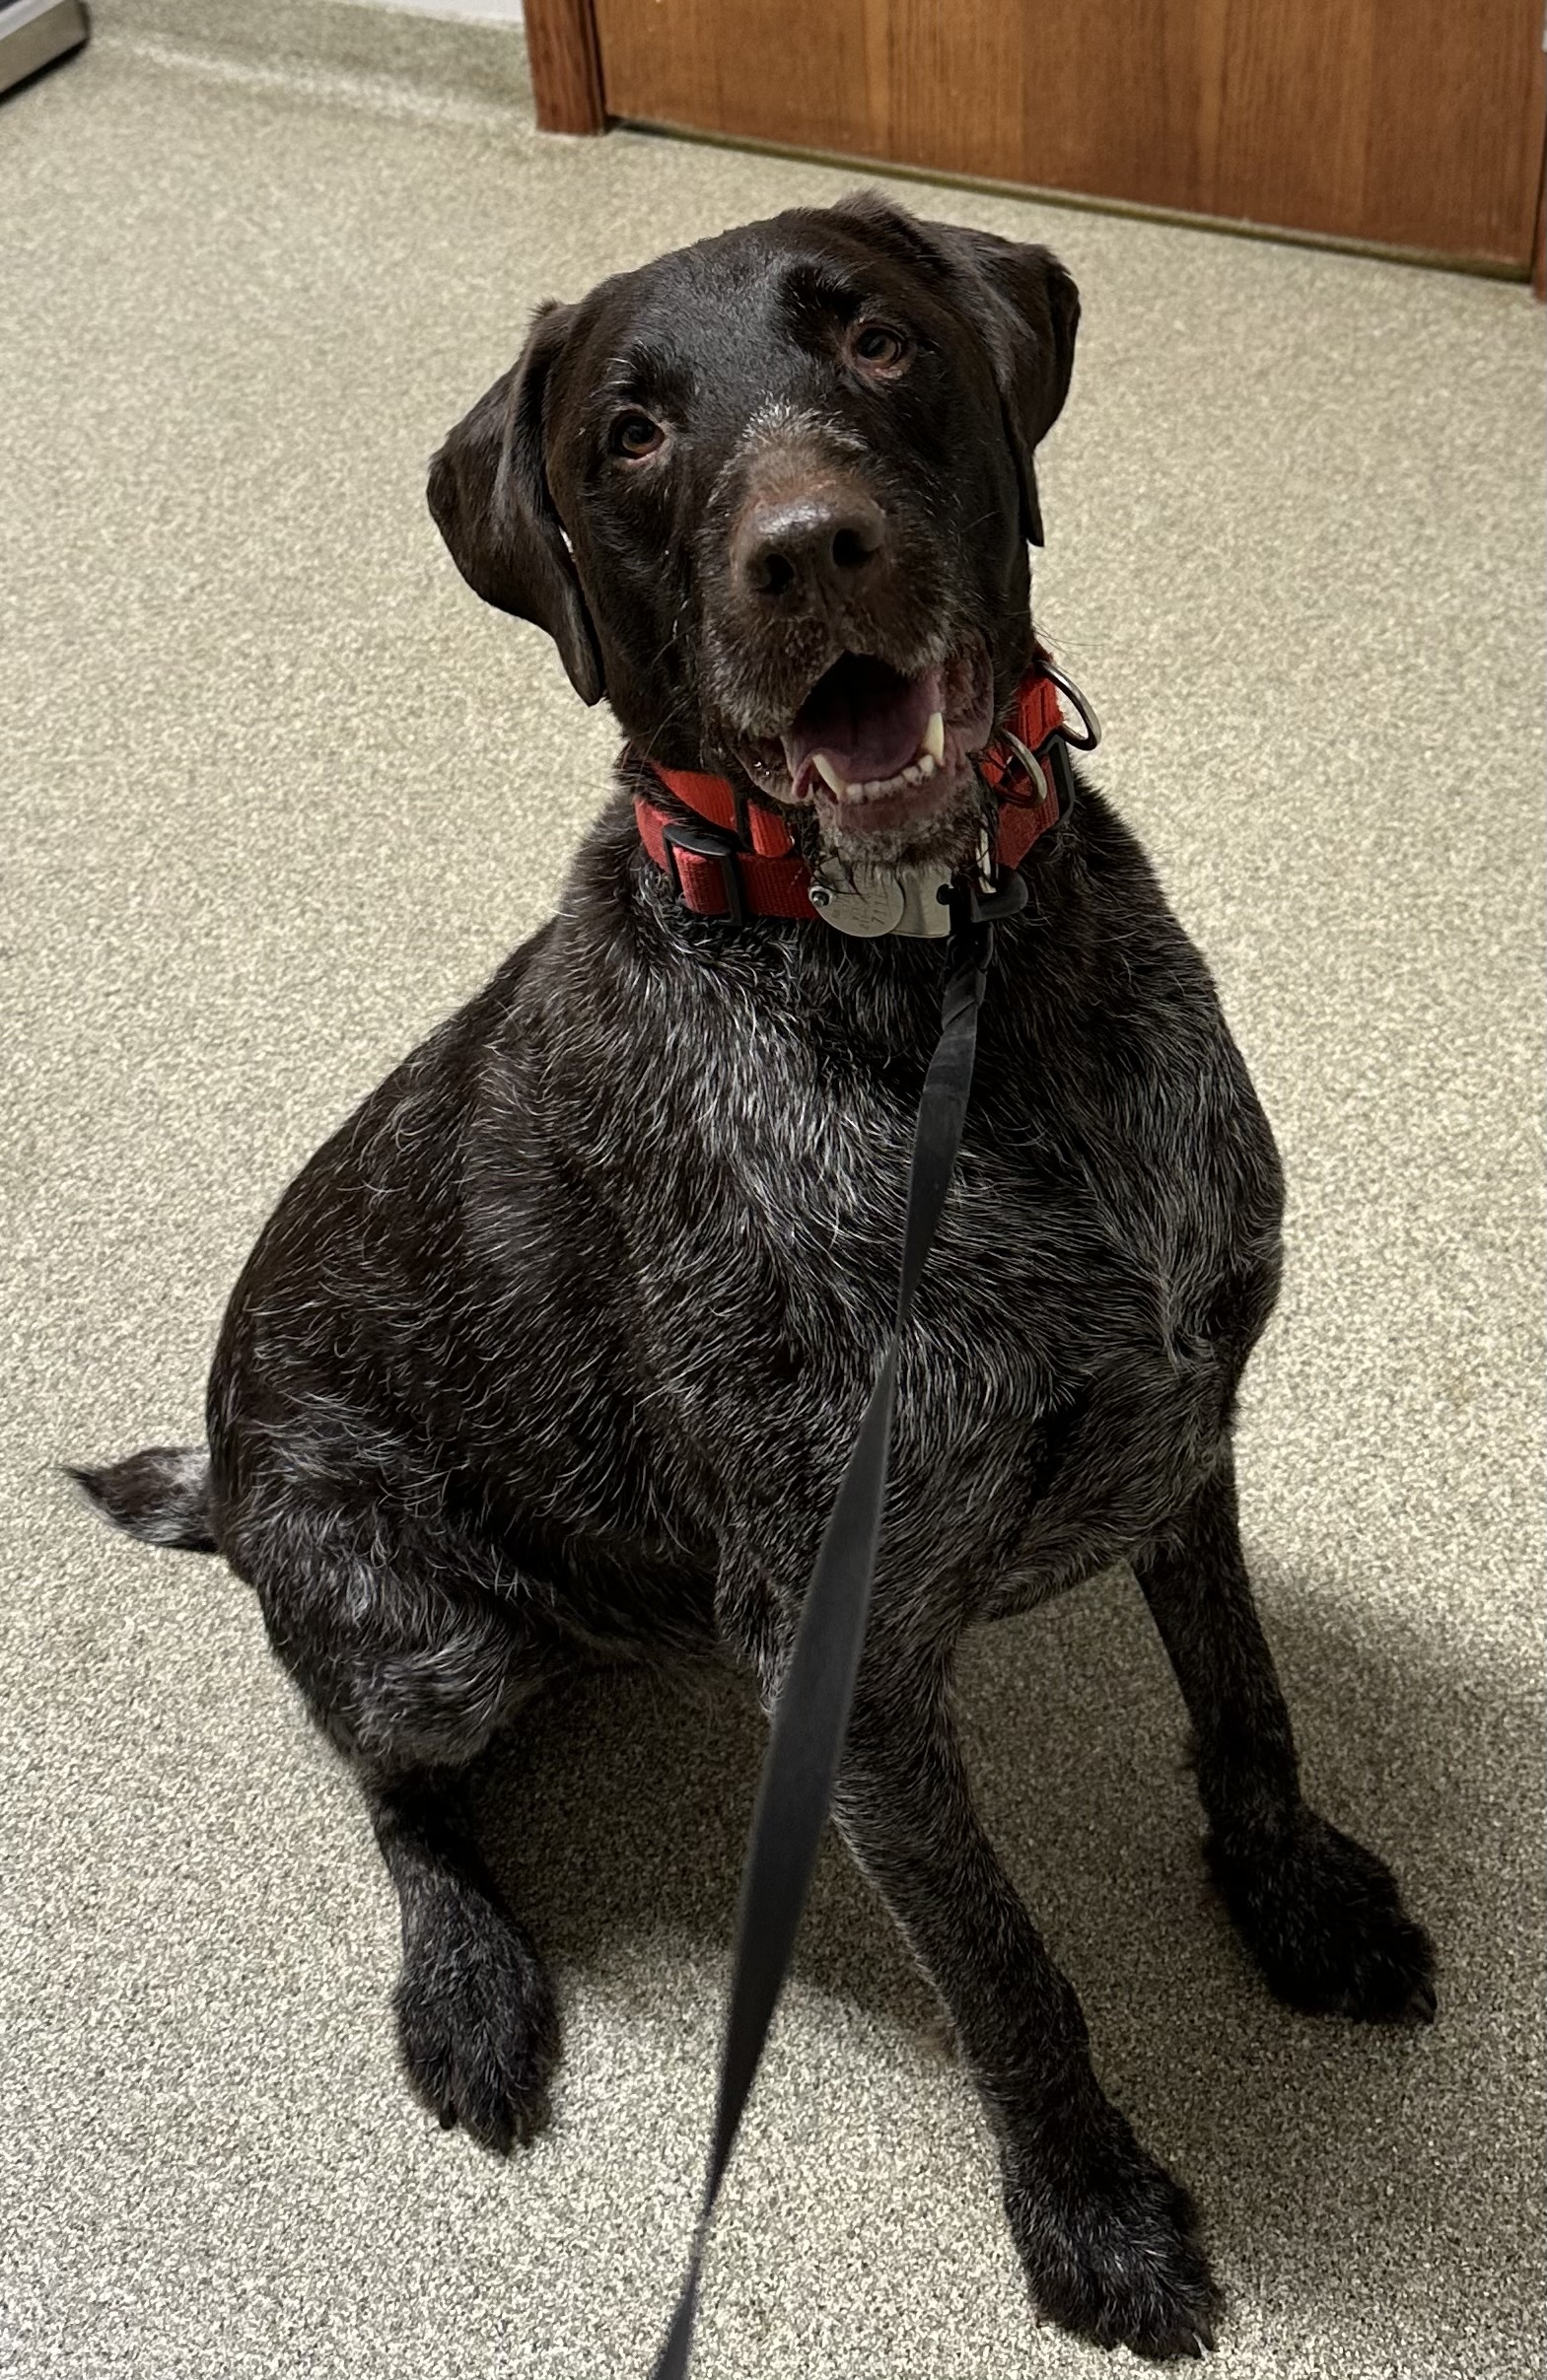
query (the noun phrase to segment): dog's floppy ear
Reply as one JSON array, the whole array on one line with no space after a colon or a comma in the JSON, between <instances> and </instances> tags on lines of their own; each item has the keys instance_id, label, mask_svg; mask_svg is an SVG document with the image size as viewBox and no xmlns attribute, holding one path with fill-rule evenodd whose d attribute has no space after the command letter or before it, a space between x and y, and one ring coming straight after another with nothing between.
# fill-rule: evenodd
<instances>
[{"instance_id":1,"label":"dog's floppy ear","mask_svg":"<svg viewBox=\"0 0 1547 2380\"><path fill-rule=\"evenodd\" d=\"M452 431L430 464L428 500L435 521L463 578L486 602L539 625L552 637L572 684L588 706L600 699L604 681L596 634L548 483L544 443L545 402L549 374L573 324L576 309L549 304L535 317L522 356Z\"/></svg>"},{"instance_id":2,"label":"dog's floppy ear","mask_svg":"<svg viewBox=\"0 0 1547 2380\"><path fill-rule=\"evenodd\" d=\"M887 248L897 260L945 285L973 320L990 354L1020 489L1023 534L1040 546L1043 534L1033 462L1034 450L1060 413L1070 385L1081 302L1074 281L1050 250L962 227L919 219L877 191L861 190L840 201L834 212L861 224L870 238Z\"/></svg>"},{"instance_id":3,"label":"dog's floppy ear","mask_svg":"<svg viewBox=\"0 0 1547 2380\"><path fill-rule=\"evenodd\" d=\"M1081 301L1074 281L1051 251L1038 245L1019 245L990 234L950 228L948 236L978 291L974 311L992 357L1020 486L1023 533L1031 543L1044 543L1034 466L1034 450L1061 412L1071 381Z\"/></svg>"}]
</instances>

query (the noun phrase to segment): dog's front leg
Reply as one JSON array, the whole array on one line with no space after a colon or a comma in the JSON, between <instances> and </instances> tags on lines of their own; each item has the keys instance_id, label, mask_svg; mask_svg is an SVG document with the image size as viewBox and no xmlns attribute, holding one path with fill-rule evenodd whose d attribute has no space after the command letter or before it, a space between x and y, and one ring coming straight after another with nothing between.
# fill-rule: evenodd
<instances>
[{"instance_id":1,"label":"dog's front leg","mask_svg":"<svg viewBox=\"0 0 1547 2380\"><path fill-rule=\"evenodd\" d=\"M1199 1788L1209 1821L1208 1859L1233 1921L1272 1989L1293 2006L1368 2019L1427 2018L1435 2014L1434 1956L1428 1937L1402 1907L1396 1883L1382 1861L1318 1816L1302 1797L1290 1718L1253 1600L1240 1542L1232 1460L1229 1452L1162 1538L1133 1564L1180 1685L1195 1732Z\"/></svg>"},{"instance_id":2,"label":"dog's front leg","mask_svg":"<svg viewBox=\"0 0 1547 2380\"><path fill-rule=\"evenodd\" d=\"M1008 2212L1039 2313L1103 2345L1123 2344L1147 2354L1195 2353L1211 2336L1217 2301L1186 2193L1149 2156L1094 2078L1082 2010L1006 1874L975 1813L949 1708L944 1665L887 1646L882 1638L867 1652L836 1795L836 1824L939 1993L1001 2138ZM764 1635L759 1668L770 1694L776 1686L777 1654Z\"/></svg>"}]
</instances>

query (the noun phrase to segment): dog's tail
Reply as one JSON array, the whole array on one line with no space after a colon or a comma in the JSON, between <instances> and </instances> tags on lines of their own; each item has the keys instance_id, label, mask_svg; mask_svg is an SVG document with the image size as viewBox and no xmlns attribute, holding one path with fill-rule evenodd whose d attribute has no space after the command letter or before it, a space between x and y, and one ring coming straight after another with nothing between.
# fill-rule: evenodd
<instances>
[{"instance_id":1,"label":"dog's tail","mask_svg":"<svg viewBox=\"0 0 1547 2380\"><path fill-rule=\"evenodd\" d=\"M209 1457L204 1447L149 1447L108 1466L97 1468L66 1466L68 1473L91 1501L113 1524L150 1543L208 1554L219 1551L211 1517Z\"/></svg>"}]
</instances>

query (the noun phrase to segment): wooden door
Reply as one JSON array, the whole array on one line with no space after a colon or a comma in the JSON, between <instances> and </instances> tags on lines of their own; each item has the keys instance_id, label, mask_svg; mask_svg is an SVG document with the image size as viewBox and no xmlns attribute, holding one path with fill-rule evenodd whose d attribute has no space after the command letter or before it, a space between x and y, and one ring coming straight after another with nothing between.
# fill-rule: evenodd
<instances>
[{"instance_id":1,"label":"wooden door","mask_svg":"<svg viewBox=\"0 0 1547 2380\"><path fill-rule=\"evenodd\" d=\"M1543 0L527 0L541 102L540 47L554 22L588 44L591 105L616 117L1367 243L1526 273L1530 266L1544 141Z\"/></svg>"}]
</instances>

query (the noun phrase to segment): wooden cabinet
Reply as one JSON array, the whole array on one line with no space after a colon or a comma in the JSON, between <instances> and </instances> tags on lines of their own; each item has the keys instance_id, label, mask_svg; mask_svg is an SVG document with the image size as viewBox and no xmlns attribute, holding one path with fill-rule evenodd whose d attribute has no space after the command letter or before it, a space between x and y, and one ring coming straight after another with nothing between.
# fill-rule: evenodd
<instances>
[{"instance_id":1,"label":"wooden cabinet","mask_svg":"<svg viewBox=\"0 0 1547 2380\"><path fill-rule=\"evenodd\" d=\"M1525 273L1531 264L1544 144L1543 0L527 0L540 113L560 129L591 129L609 116L1392 247ZM577 110L575 58L584 53L591 81ZM570 59L564 77L541 71L543 54Z\"/></svg>"}]
</instances>

